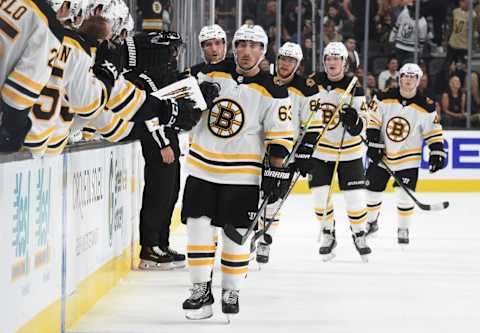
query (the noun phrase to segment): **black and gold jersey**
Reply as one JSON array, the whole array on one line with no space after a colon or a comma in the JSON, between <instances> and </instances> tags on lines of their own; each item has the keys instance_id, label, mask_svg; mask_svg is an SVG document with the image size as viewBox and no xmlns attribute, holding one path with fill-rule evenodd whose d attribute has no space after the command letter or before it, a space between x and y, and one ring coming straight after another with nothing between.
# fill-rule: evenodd
<instances>
[{"instance_id":1,"label":"black and gold jersey","mask_svg":"<svg viewBox=\"0 0 480 333\"><path fill-rule=\"evenodd\" d=\"M399 88L395 88L388 91L381 95L377 104L370 109L369 116L368 129L380 129L380 139L385 145L385 154L384 161L391 169L395 171L413 168L420 167L423 142L425 141L427 145L438 142L443 143L442 127L436 112L435 103L432 99L419 94L410 99L403 98L400 93Z\"/></svg>"},{"instance_id":2,"label":"black and gold jersey","mask_svg":"<svg viewBox=\"0 0 480 333\"><path fill-rule=\"evenodd\" d=\"M291 105L287 88L274 83L273 77L269 74L261 72L253 77L244 77L236 72L235 63L224 61L217 64L209 65L206 71L206 81L218 83L220 87L219 96L215 100L212 108L203 114L200 121L192 131L191 138L191 144L187 158L187 166L189 174L195 177L216 183L225 184L259 184L265 150L265 146L271 144L282 147L286 152L290 151L293 145L293 134L291 120Z\"/></svg>"}]
</instances>

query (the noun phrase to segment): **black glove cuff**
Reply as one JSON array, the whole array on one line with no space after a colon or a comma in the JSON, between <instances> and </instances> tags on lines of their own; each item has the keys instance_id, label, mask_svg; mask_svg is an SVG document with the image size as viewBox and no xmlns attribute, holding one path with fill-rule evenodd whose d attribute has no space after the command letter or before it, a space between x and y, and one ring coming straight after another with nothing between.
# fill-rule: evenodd
<instances>
[{"instance_id":1,"label":"black glove cuff","mask_svg":"<svg viewBox=\"0 0 480 333\"><path fill-rule=\"evenodd\" d=\"M371 128L366 130L367 140L369 143L372 142L380 142L380 130L378 129L371 129Z\"/></svg>"},{"instance_id":2,"label":"black glove cuff","mask_svg":"<svg viewBox=\"0 0 480 333\"><path fill-rule=\"evenodd\" d=\"M444 148L443 143L437 142L431 144L430 143L429 148L431 152L435 151L439 151L444 152Z\"/></svg>"},{"instance_id":3,"label":"black glove cuff","mask_svg":"<svg viewBox=\"0 0 480 333\"><path fill-rule=\"evenodd\" d=\"M289 151L283 146L278 144L271 144L268 146L269 156L279 158L284 158L289 155Z\"/></svg>"}]
</instances>

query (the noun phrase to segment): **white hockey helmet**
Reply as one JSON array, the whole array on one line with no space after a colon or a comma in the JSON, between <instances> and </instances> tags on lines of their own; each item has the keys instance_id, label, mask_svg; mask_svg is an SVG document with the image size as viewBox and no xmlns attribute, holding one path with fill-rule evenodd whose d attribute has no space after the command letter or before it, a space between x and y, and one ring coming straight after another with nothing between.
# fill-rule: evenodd
<instances>
[{"instance_id":1,"label":"white hockey helmet","mask_svg":"<svg viewBox=\"0 0 480 333\"><path fill-rule=\"evenodd\" d=\"M295 67L291 74L288 78L291 78L297 70L303 58L303 53L301 48L298 44L290 42L285 42L281 47L278 52L277 59L277 69L278 67L278 59L281 57L288 57L296 59L297 62Z\"/></svg>"},{"instance_id":2,"label":"white hockey helmet","mask_svg":"<svg viewBox=\"0 0 480 333\"><path fill-rule=\"evenodd\" d=\"M65 21L71 19L72 21L79 11L81 6L81 0L50 0L48 1L55 14L59 11L65 1L69 3L69 14L65 17L61 19L61 21Z\"/></svg>"},{"instance_id":3,"label":"white hockey helmet","mask_svg":"<svg viewBox=\"0 0 480 333\"><path fill-rule=\"evenodd\" d=\"M340 42L330 42L325 48L323 54L323 64L326 72L327 70L325 63L325 58L328 56L336 56L341 58L343 63L343 67L346 68L348 55L348 52L344 44Z\"/></svg>"},{"instance_id":4,"label":"white hockey helmet","mask_svg":"<svg viewBox=\"0 0 480 333\"><path fill-rule=\"evenodd\" d=\"M105 10L106 12L107 7L111 4L112 0L89 0L89 2L87 10L88 11L87 16L95 16L95 10L98 6L102 6L102 14Z\"/></svg>"},{"instance_id":5,"label":"white hockey helmet","mask_svg":"<svg viewBox=\"0 0 480 333\"><path fill-rule=\"evenodd\" d=\"M74 13L74 17L72 21L73 26L78 29L80 27L84 20L87 16L87 9L89 2L89 0L79 0L79 5L76 12Z\"/></svg>"},{"instance_id":6,"label":"white hockey helmet","mask_svg":"<svg viewBox=\"0 0 480 333\"><path fill-rule=\"evenodd\" d=\"M215 39L219 39L223 40L224 44L224 53L222 59L222 60L226 57L227 49L227 37L225 32L222 27L216 24L212 24L214 25L208 25L203 27L200 32L198 38L200 46L202 46L202 43L209 40ZM202 56L205 62L207 62L205 55L202 48Z\"/></svg>"},{"instance_id":7,"label":"white hockey helmet","mask_svg":"<svg viewBox=\"0 0 480 333\"><path fill-rule=\"evenodd\" d=\"M399 78L403 75L407 74L410 75L415 75L417 78L416 86L417 88L423 75L423 71L421 69L417 64L413 63L406 63L400 68L399 73Z\"/></svg>"},{"instance_id":8,"label":"white hockey helmet","mask_svg":"<svg viewBox=\"0 0 480 333\"><path fill-rule=\"evenodd\" d=\"M257 42L261 43L263 47L262 52L264 56L267 52L268 42L268 38L263 28L259 25L248 25L244 24L235 33L232 42L234 51L236 48L236 46L239 41L250 41Z\"/></svg>"}]
</instances>

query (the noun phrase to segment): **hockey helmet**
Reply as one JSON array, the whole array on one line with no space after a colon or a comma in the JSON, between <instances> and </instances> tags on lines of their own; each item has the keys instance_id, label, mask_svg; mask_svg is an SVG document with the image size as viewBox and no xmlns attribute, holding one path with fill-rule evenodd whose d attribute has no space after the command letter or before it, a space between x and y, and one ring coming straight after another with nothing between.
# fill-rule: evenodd
<instances>
[{"instance_id":1,"label":"hockey helmet","mask_svg":"<svg viewBox=\"0 0 480 333\"><path fill-rule=\"evenodd\" d=\"M423 75L423 71L421 69L417 64L413 63L406 63L400 68L399 73L399 79L403 75L414 75L417 77L416 86L417 88Z\"/></svg>"},{"instance_id":2,"label":"hockey helmet","mask_svg":"<svg viewBox=\"0 0 480 333\"><path fill-rule=\"evenodd\" d=\"M326 72L327 68L325 64L325 60L327 56L336 56L341 58L342 59L343 67L346 68L348 55L348 52L344 44L340 42L330 42L325 48L323 54L323 64Z\"/></svg>"},{"instance_id":3,"label":"hockey helmet","mask_svg":"<svg viewBox=\"0 0 480 333\"><path fill-rule=\"evenodd\" d=\"M264 30L261 26L257 25L243 25L235 32L232 43L235 50L239 41L249 41L258 42L262 44L262 52L264 56L267 52L268 42L268 38Z\"/></svg>"},{"instance_id":4,"label":"hockey helmet","mask_svg":"<svg viewBox=\"0 0 480 333\"><path fill-rule=\"evenodd\" d=\"M277 59L277 69L278 67L278 58L281 57L288 57L296 59L297 62L295 67L290 76L291 78L297 70L303 58L303 53L301 48L298 44L290 42L285 42L279 50L278 52Z\"/></svg>"},{"instance_id":5,"label":"hockey helmet","mask_svg":"<svg viewBox=\"0 0 480 333\"><path fill-rule=\"evenodd\" d=\"M223 56L221 60L225 58L227 51L227 37L225 31L219 25L215 24L212 25L204 26L201 30L198 37L199 42L200 46L206 41L214 39L219 39L223 40L224 44L224 52ZM202 48L202 56L206 63L207 61L205 55Z\"/></svg>"}]
</instances>

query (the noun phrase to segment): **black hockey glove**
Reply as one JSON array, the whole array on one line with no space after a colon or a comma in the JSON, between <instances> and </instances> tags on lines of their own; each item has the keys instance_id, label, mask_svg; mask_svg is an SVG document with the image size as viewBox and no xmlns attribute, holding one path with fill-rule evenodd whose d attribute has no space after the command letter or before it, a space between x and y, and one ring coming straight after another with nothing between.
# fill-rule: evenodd
<instances>
[{"instance_id":1,"label":"black hockey glove","mask_svg":"<svg viewBox=\"0 0 480 333\"><path fill-rule=\"evenodd\" d=\"M367 132L367 138L368 144L367 157L369 157L372 162L372 163L377 164L381 161L384 154L384 152L385 144L379 142L380 140L380 131L376 129L368 129Z\"/></svg>"},{"instance_id":2,"label":"black hockey glove","mask_svg":"<svg viewBox=\"0 0 480 333\"><path fill-rule=\"evenodd\" d=\"M262 176L261 188L263 192L265 197L268 196L268 203L274 203L279 199L284 197L288 191L293 175L294 171L292 167L274 167L269 165L269 163L264 163L263 171Z\"/></svg>"},{"instance_id":3,"label":"black hockey glove","mask_svg":"<svg viewBox=\"0 0 480 333\"><path fill-rule=\"evenodd\" d=\"M350 135L354 136L359 135L363 128L363 123L359 117L356 109L349 106L349 105L345 104L340 111L340 120L347 131Z\"/></svg>"},{"instance_id":4,"label":"black hockey glove","mask_svg":"<svg viewBox=\"0 0 480 333\"><path fill-rule=\"evenodd\" d=\"M0 99L0 115L1 119L0 124L0 153L12 153L20 150L24 142L25 137L30 130L32 123L28 116L29 109L23 110L18 110L11 107L2 101Z\"/></svg>"},{"instance_id":5,"label":"black hockey glove","mask_svg":"<svg viewBox=\"0 0 480 333\"><path fill-rule=\"evenodd\" d=\"M209 108L210 110L214 103L213 103L215 99L219 96L220 88L219 84L218 83L214 83L203 81L199 86L203 96L206 102L208 110Z\"/></svg>"},{"instance_id":6,"label":"black hockey glove","mask_svg":"<svg viewBox=\"0 0 480 333\"><path fill-rule=\"evenodd\" d=\"M111 90L123 69L123 58L122 53L120 47L116 44L110 41L104 41L98 45L95 58L95 63L93 67L93 71L97 78L102 81L105 85L108 91L109 97Z\"/></svg>"},{"instance_id":7,"label":"black hockey glove","mask_svg":"<svg viewBox=\"0 0 480 333\"><path fill-rule=\"evenodd\" d=\"M309 172L313 169L314 165L312 158L311 158L313 154L317 140L318 134L316 133L307 133L303 139L300 145L295 154L295 167L301 175L305 177Z\"/></svg>"},{"instance_id":8,"label":"black hockey glove","mask_svg":"<svg viewBox=\"0 0 480 333\"><path fill-rule=\"evenodd\" d=\"M197 124L201 116L201 110L194 107L194 103L191 99L181 98L176 100L170 99L163 100L157 99L158 109L160 124L163 124L176 130L184 130L189 131Z\"/></svg>"},{"instance_id":9,"label":"black hockey glove","mask_svg":"<svg viewBox=\"0 0 480 333\"><path fill-rule=\"evenodd\" d=\"M434 173L446 167L446 154L443 148L443 144L441 143L434 143L429 146L430 150L429 161L429 171L430 173Z\"/></svg>"}]
</instances>

